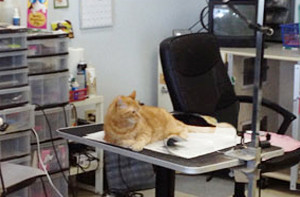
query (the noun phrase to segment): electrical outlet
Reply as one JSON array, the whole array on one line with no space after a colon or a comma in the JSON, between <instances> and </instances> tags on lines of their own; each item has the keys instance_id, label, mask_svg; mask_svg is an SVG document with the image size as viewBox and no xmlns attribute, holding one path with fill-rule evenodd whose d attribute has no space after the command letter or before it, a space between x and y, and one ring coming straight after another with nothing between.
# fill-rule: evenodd
<instances>
[{"instance_id":1,"label":"electrical outlet","mask_svg":"<svg viewBox=\"0 0 300 197\"><path fill-rule=\"evenodd\" d=\"M96 110L92 109L90 110L85 110L85 119L90 122L96 122Z\"/></svg>"}]
</instances>

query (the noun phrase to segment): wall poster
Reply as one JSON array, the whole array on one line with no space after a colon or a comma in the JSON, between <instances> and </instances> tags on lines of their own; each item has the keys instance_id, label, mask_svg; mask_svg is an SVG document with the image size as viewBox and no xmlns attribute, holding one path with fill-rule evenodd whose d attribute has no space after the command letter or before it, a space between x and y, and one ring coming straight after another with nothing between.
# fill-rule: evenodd
<instances>
[{"instance_id":1,"label":"wall poster","mask_svg":"<svg viewBox=\"0 0 300 197\"><path fill-rule=\"evenodd\" d=\"M27 22L27 27L30 28L43 29L47 29L47 23L48 5L48 0L28 0Z\"/></svg>"}]
</instances>

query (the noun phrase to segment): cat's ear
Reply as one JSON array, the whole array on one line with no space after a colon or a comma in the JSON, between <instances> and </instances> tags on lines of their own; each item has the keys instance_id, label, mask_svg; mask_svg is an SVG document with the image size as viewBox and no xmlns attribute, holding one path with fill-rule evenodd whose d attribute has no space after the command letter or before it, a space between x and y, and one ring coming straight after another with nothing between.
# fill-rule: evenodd
<instances>
[{"instance_id":1,"label":"cat's ear","mask_svg":"<svg viewBox=\"0 0 300 197\"><path fill-rule=\"evenodd\" d=\"M134 101L136 97L136 91L135 90L128 96L131 97Z\"/></svg>"},{"instance_id":2,"label":"cat's ear","mask_svg":"<svg viewBox=\"0 0 300 197\"><path fill-rule=\"evenodd\" d=\"M128 107L127 106L125 102L124 102L120 96L117 98L116 106L117 104L117 107L122 108Z\"/></svg>"}]
</instances>

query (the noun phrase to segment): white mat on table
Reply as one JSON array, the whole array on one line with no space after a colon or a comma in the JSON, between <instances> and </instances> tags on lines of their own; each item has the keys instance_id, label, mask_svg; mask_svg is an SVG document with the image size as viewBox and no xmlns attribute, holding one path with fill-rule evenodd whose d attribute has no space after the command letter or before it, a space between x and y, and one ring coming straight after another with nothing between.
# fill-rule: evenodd
<instances>
[{"instance_id":1,"label":"white mat on table","mask_svg":"<svg viewBox=\"0 0 300 197\"><path fill-rule=\"evenodd\" d=\"M149 144L144 148L146 149L162 153L176 155L176 156L188 159L207 154L227 148L232 147L239 143L239 138L236 134L236 130L232 128L217 128L216 133L189 133L186 141L179 142L175 143L177 144L174 148L170 147L166 148L164 141L160 141L152 143L153 144ZM104 137L104 131L101 131L89 134L85 138L94 140L102 142L105 142Z\"/></svg>"}]
</instances>

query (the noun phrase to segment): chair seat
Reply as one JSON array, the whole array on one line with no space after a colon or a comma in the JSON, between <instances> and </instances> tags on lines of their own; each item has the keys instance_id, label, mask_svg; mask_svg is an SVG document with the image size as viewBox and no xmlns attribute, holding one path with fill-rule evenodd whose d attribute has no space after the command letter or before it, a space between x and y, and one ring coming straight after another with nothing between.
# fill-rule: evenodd
<instances>
[{"instance_id":1,"label":"chair seat","mask_svg":"<svg viewBox=\"0 0 300 197\"><path fill-rule=\"evenodd\" d=\"M261 172L263 173L276 171L291 167L299 163L300 161L300 148L297 149L289 152L285 152L283 156L278 157L262 162L261 167Z\"/></svg>"},{"instance_id":2,"label":"chair seat","mask_svg":"<svg viewBox=\"0 0 300 197\"><path fill-rule=\"evenodd\" d=\"M271 132L269 132L267 133L271 136L269 141L271 145L275 146L280 147L284 150L285 153L294 151L295 150L300 148L300 141L297 140L287 135L283 135ZM262 141L266 140L266 136L267 132L260 131L262 132L259 133L263 135L260 136L260 141ZM248 133L244 134L245 140L246 143L251 141L251 134L246 134Z\"/></svg>"},{"instance_id":3,"label":"chair seat","mask_svg":"<svg viewBox=\"0 0 300 197\"><path fill-rule=\"evenodd\" d=\"M45 175L45 172L40 169L26 166L8 163L2 163L1 165L1 169L4 182L4 185L7 191L7 193L11 193L12 192L25 187L29 185L35 181L37 177L38 178ZM0 188L2 194L3 191L2 184L0 184Z\"/></svg>"},{"instance_id":4,"label":"chair seat","mask_svg":"<svg viewBox=\"0 0 300 197\"><path fill-rule=\"evenodd\" d=\"M285 151L284 155L279 157L274 158L264 161L262 161L261 166L261 172L263 173L275 171L282 169L291 167L296 164L299 163L300 159L300 141L296 140L289 136L270 132L269 133L271 136L270 141L271 145L275 146L280 147ZM245 134L245 142L246 142L250 141L251 137L251 135L249 134ZM266 140L266 139L265 135L260 137L260 141ZM260 132L263 133L265 132Z\"/></svg>"}]
</instances>

